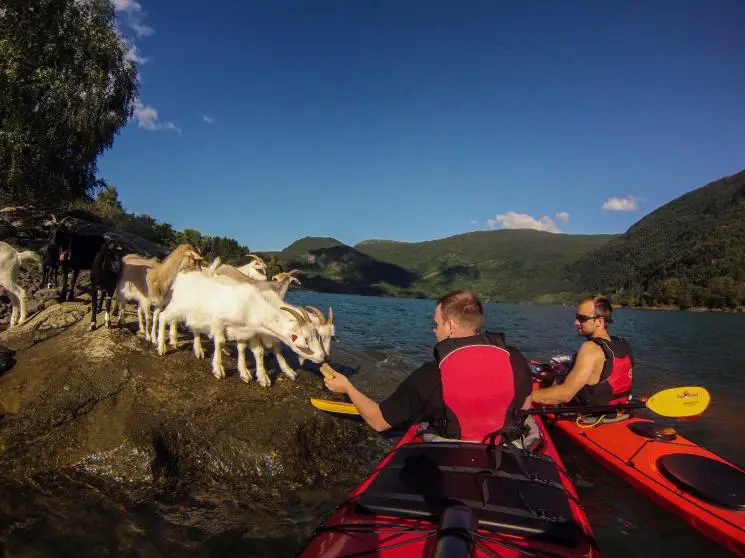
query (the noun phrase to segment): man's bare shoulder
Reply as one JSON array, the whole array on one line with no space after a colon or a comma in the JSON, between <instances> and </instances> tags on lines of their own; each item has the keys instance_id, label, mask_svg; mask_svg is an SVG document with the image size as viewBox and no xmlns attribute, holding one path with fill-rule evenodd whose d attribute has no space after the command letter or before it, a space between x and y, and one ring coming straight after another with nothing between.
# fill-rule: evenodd
<instances>
[{"instance_id":1,"label":"man's bare shoulder","mask_svg":"<svg viewBox=\"0 0 745 558\"><path fill-rule=\"evenodd\" d=\"M605 356L603 351L601 347L596 343L592 341L588 340L583 342L579 349L577 353L577 358L580 358L590 360L604 360Z\"/></svg>"}]
</instances>

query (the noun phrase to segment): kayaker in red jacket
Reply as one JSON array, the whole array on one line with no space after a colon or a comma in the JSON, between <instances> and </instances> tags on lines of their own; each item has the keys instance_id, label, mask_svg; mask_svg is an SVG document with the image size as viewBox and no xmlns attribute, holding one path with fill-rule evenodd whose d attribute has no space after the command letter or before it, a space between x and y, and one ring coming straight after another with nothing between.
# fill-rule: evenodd
<instances>
[{"instance_id":1,"label":"kayaker in red jacket","mask_svg":"<svg viewBox=\"0 0 745 558\"><path fill-rule=\"evenodd\" d=\"M530 370L526 359L517 349L507 346L501 333L480 333L483 323L483 306L471 292L453 291L440 299L436 305L434 315L434 332L437 342L434 351L434 360L425 363L404 380L388 398L378 403L363 394L343 374L335 373L334 377L325 379L326 386L333 392L347 394L367 424L380 433L394 427L405 427L413 423L428 423L430 432L439 437L482 441L493 432L515 425L518 420L517 411L524 407L531 390Z\"/></svg>"},{"instance_id":2,"label":"kayaker in red jacket","mask_svg":"<svg viewBox=\"0 0 745 558\"><path fill-rule=\"evenodd\" d=\"M602 405L622 403L628 401L632 386L633 368L633 359L629 344L620 337L612 336L607 332L608 324L612 322L612 307L610 299L604 296L599 295L582 299L577 306L575 322L578 334L587 339L580 347L573 361L571 368L562 384L532 391L531 399L535 403L551 405L562 403L570 403L578 405Z\"/></svg>"}]
</instances>

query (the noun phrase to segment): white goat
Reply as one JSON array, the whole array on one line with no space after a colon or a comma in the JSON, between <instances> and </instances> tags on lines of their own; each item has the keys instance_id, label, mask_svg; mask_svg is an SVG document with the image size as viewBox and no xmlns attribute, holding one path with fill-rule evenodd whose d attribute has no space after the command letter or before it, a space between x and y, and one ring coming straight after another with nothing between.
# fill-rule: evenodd
<instances>
[{"instance_id":1,"label":"white goat","mask_svg":"<svg viewBox=\"0 0 745 558\"><path fill-rule=\"evenodd\" d=\"M219 263L218 257L210 267L207 273L222 279L235 282L254 285L268 301L278 307L284 305L294 310L302 315L304 319L312 323L312 318L301 308L284 303L284 297L291 281L298 281L291 273L282 274L282 279L275 282L267 282L267 277L253 266L254 262L238 268L228 265ZM277 342L277 338L268 335L256 334L248 338L242 337L241 333L229 328L227 332L228 339L237 341L238 362L237 366L242 380L248 383L253 379L247 366L245 352L249 345L255 360L258 383L264 387L269 387L271 382L264 365L264 358L265 350L271 349L282 372L292 380L296 379L298 373L289 366ZM195 333L195 355L203 354L201 343ZM243 273L245 269L250 275Z\"/></svg>"},{"instance_id":2,"label":"white goat","mask_svg":"<svg viewBox=\"0 0 745 558\"><path fill-rule=\"evenodd\" d=\"M330 306L328 312L328 317L324 317L322 311L313 306L306 306L311 312L311 319L316 327L322 342L327 358L330 356L331 345L331 341L335 339L335 328L333 312L332 308ZM305 358L299 355L299 362L300 366L303 366Z\"/></svg>"},{"instance_id":3,"label":"white goat","mask_svg":"<svg viewBox=\"0 0 745 558\"><path fill-rule=\"evenodd\" d=\"M137 302L137 312L139 331L144 334L146 340L151 341L150 318L150 300L148 295L147 276L150 269L161 263L157 258L145 258L137 254L128 254L122 260L122 271L117 284L114 297L119 307L119 315L118 324L121 325L127 302Z\"/></svg>"},{"instance_id":4,"label":"white goat","mask_svg":"<svg viewBox=\"0 0 745 558\"><path fill-rule=\"evenodd\" d=\"M214 377L223 378L225 374L222 362L222 348L226 340L226 335L234 339L250 339L257 335L266 335L280 340L292 348L292 350L319 364L325 360L324 349L317 332L307 314L299 312L286 305L275 305L267 299L259 286L261 282L239 283L226 277L212 276L205 273L178 273L174 279L170 295L170 302L161 312L158 333L158 352L165 355L165 322L183 321L193 332L207 332L214 341L212 368Z\"/></svg>"},{"instance_id":5,"label":"white goat","mask_svg":"<svg viewBox=\"0 0 745 558\"><path fill-rule=\"evenodd\" d=\"M27 307L27 298L25 290L18 283L18 275L21 267L26 260L33 260L41 265L42 259L40 255L32 251L27 251L19 252L5 242L0 242L0 286L4 287L8 293L11 303L12 308L9 329L16 325L21 325L26 321Z\"/></svg>"}]
</instances>

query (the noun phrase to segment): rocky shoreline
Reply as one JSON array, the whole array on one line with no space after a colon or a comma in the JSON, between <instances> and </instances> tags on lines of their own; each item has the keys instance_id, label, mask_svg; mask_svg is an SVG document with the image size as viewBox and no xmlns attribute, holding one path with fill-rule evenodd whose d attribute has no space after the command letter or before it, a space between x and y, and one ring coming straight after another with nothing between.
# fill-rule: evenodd
<instances>
[{"instance_id":1,"label":"rocky shoreline","mask_svg":"<svg viewBox=\"0 0 745 558\"><path fill-rule=\"evenodd\" d=\"M87 331L85 302L69 302L42 309L24 325L0 334L0 343L16 351L17 364L0 377L0 518L0 541L11 555L45 555L44 547L69 549L70 556L93 544L102 548L96 555L128 554L147 555L210 555L209 541L216 540L252 555L292 555L320 521L361 478L393 442L373 432L360 422L320 413L308 403L310 397L327 397L317 365L307 363L302 370L293 355L286 356L299 373L293 382L280 373L273 360L266 364L273 383L269 388L243 383L236 372L234 354L227 361L228 377L219 381L211 375L209 361L194 358L189 335L181 334L179 348L162 357L136 331L136 320L128 314L127 327ZM376 377L385 365L383 354L371 360L366 353L340 350L333 353L332 366L351 375ZM377 380L368 389L386 392L391 388ZM274 539L284 550L270 551L273 545L256 542ZM97 530L89 528L92 521L108 523Z\"/></svg>"}]
</instances>

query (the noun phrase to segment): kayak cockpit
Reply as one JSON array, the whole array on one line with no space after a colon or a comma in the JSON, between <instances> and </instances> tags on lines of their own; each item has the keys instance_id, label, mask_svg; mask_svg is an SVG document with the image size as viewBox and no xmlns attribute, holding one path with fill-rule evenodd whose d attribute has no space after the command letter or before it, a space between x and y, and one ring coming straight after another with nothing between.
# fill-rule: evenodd
<instances>
[{"instance_id":1,"label":"kayak cockpit","mask_svg":"<svg viewBox=\"0 0 745 558\"><path fill-rule=\"evenodd\" d=\"M484 444L456 442L412 443L399 448L358 498L356 514L421 519L440 523L449 516L458 517L448 510L468 508L471 512L473 528L574 548L587 543L587 535L575 520L570 503L575 498L565 490L557 463L549 457L507 446L490 447Z\"/></svg>"}]
</instances>

